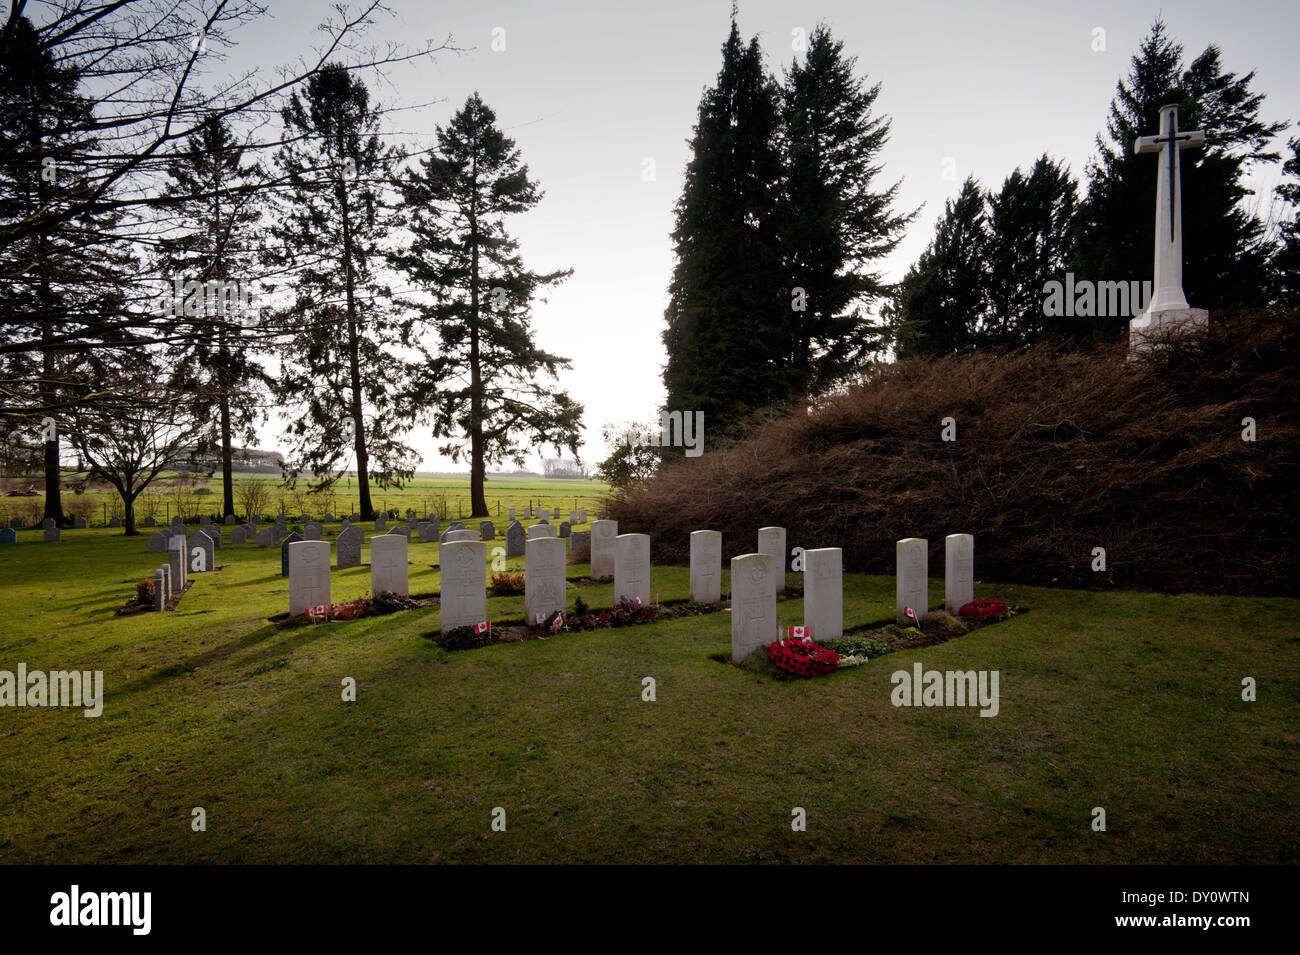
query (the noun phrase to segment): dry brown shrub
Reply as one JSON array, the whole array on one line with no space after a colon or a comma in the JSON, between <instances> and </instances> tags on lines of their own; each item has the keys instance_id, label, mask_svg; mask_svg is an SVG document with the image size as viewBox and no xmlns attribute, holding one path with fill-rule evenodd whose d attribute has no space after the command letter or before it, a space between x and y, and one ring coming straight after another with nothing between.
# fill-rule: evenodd
<instances>
[{"instance_id":1,"label":"dry brown shrub","mask_svg":"<svg viewBox=\"0 0 1300 955\"><path fill-rule=\"evenodd\" d=\"M895 540L912 535L929 539L931 575L943 576L943 536L963 532L975 534L977 579L1240 594L1292 593L1300 582L1297 505L1300 500L1300 377L1297 373L1300 315L1291 311L1219 317L1206 328L1160 342L1147 354L1129 362L1121 345L1091 353L1059 353L1049 348L902 361L881 367L847 392L754 425L746 440L670 464L648 481L613 497L609 509L621 532L651 533L657 562L687 562L690 530L708 528L723 531L725 557L753 551L759 526L786 525L789 547L843 547L846 569L893 574ZM956 419L957 441L941 441L941 418ZM1107 572L1092 572L1092 549L1106 548ZM1242 440L1242 418L1257 422L1257 441Z\"/></svg>"}]
</instances>

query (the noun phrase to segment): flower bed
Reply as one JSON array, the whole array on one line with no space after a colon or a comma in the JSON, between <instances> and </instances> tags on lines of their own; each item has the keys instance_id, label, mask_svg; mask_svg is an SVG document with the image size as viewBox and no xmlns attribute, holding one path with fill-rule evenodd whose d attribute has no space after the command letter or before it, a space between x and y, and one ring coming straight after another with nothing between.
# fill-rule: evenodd
<instances>
[{"instance_id":1,"label":"flower bed","mask_svg":"<svg viewBox=\"0 0 1300 955\"><path fill-rule=\"evenodd\" d=\"M836 669L839 664L839 656L835 651L815 643L810 638L775 641L767 647L767 657L780 669L797 676L809 677L823 675Z\"/></svg>"}]
</instances>

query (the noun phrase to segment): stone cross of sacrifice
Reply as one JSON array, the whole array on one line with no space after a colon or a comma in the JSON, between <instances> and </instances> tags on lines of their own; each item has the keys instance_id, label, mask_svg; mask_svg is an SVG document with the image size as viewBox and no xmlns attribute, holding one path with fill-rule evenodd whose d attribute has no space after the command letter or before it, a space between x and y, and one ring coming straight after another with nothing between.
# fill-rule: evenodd
<instances>
[{"instance_id":1,"label":"stone cross of sacrifice","mask_svg":"<svg viewBox=\"0 0 1300 955\"><path fill-rule=\"evenodd\" d=\"M1201 320L1206 313L1202 309L1190 309L1182 289L1182 238L1180 170L1179 155L1182 149L1199 147L1207 140L1203 131L1180 131L1178 127L1178 105L1168 105L1161 108L1159 134L1152 136L1139 136L1134 143L1134 154L1158 153L1153 295L1145 313L1131 322L1132 330L1154 330L1162 325ZM1162 322L1161 313L1169 313Z\"/></svg>"}]
</instances>

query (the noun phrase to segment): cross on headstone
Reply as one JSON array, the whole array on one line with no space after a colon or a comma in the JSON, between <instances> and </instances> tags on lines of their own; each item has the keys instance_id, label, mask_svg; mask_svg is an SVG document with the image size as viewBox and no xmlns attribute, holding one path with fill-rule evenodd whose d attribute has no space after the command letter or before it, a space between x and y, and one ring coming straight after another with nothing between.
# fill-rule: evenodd
<instances>
[{"instance_id":1,"label":"cross on headstone","mask_svg":"<svg viewBox=\"0 0 1300 955\"><path fill-rule=\"evenodd\" d=\"M1203 310L1190 308L1182 289L1182 266L1181 184L1179 156L1180 150L1201 146L1207 138L1201 130L1183 131L1178 130L1178 105L1168 105L1161 108L1159 134L1152 136L1139 136L1134 143L1134 154L1158 153L1153 293L1145 312L1130 322L1131 345L1135 335L1157 330L1163 326L1203 322L1209 314Z\"/></svg>"},{"instance_id":2,"label":"cross on headstone","mask_svg":"<svg viewBox=\"0 0 1300 955\"><path fill-rule=\"evenodd\" d=\"M401 570L406 564L395 551L391 550L377 554L372 553L372 562L377 567L387 573L394 574Z\"/></svg>"}]
</instances>

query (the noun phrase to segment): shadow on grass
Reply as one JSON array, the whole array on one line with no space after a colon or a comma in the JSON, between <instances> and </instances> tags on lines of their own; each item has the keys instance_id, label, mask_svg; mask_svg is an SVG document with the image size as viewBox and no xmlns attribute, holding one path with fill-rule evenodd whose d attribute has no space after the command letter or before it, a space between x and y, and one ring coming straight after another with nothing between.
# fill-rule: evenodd
<instances>
[{"instance_id":1,"label":"shadow on grass","mask_svg":"<svg viewBox=\"0 0 1300 955\"><path fill-rule=\"evenodd\" d=\"M270 658L282 656L328 635L328 631L320 627L306 627L299 630L283 630L268 624L237 639L174 663L127 683L117 693L127 695L155 688L176 677L184 675L206 666L224 661L238 652L266 643L272 636L281 638L265 648L265 652L254 656L249 662L255 665Z\"/></svg>"}]
</instances>

